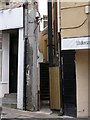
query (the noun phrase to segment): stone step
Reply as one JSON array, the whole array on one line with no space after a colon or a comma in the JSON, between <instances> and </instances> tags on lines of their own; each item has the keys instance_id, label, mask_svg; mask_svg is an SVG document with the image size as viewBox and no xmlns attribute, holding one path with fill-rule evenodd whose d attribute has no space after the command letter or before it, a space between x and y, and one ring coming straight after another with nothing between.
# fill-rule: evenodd
<instances>
[{"instance_id":1,"label":"stone step","mask_svg":"<svg viewBox=\"0 0 90 120\"><path fill-rule=\"evenodd\" d=\"M13 108L17 108L17 94L15 93L11 93L9 94L5 94L3 98L2 99L2 106L5 107Z\"/></svg>"},{"instance_id":2,"label":"stone step","mask_svg":"<svg viewBox=\"0 0 90 120\"><path fill-rule=\"evenodd\" d=\"M9 103L12 104L10 103L16 104L16 102L17 100L13 98L2 98L2 103Z\"/></svg>"},{"instance_id":3,"label":"stone step","mask_svg":"<svg viewBox=\"0 0 90 120\"><path fill-rule=\"evenodd\" d=\"M5 107L17 109L17 104L9 104L3 103L2 106Z\"/></svg>"},{"instance_id":4,"label":"stone step","mask_svg":"<svg viewBox=\"0 0 90 120\"><path fill-rule=\"evenodd\" d=\"M17 98L17 94L15 93L11 93L10 94L6 94L5 93L4 98Z\"/></svg>"}]
</instances>

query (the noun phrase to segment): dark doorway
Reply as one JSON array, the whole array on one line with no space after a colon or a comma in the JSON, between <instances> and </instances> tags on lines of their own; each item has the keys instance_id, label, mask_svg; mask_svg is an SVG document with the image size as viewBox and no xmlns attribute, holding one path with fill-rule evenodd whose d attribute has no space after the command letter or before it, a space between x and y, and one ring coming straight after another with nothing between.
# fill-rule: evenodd
<instances>
[{"instance_id":1,"label":"dark doorway","mask_svg":"<svg viewBox=\"0 0 90 120\"><path fill-rule=\"evenodd\" d=\"M9 60L10 58L9 67L9 93L17 93L17 76L18 70L17 72L18 64L18 30L13 30L11 31L10 32L10 56Z\"/></svg>"},{"instance_id":2,"label":"dark doorway","mask_svg":"<svg viewBox=\"0 0 90 120\"><path fill-rule=\"evenodd\" d=\"M49 107L50 95L49 90L50 92L49 85L49 64L47 63L40 63L40 103L41 107Z\"/></svg>"},{"instance_id":3,"label":"dark doorway","mask_svg":"<svg viewBox=\"0 0 90 120\"><path fill-rule=\"evenodd\" d=\"M75 51L73 50L69 50L71 51L63 51L62 53L63 63L62 67L63 73L63 77L62 75L63 79L63 96L64 110L64 114L66 115L75 117L76 115L76 81L75 66Z\"/></svg>"}]
</instances>

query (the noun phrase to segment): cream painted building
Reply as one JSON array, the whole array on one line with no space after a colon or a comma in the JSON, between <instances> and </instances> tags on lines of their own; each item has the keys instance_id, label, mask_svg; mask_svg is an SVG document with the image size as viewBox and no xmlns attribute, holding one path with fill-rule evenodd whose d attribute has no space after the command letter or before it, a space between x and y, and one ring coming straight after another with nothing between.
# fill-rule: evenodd
<instances>
[{"instance_id":1,"label":"cream painted building","mask_svg":"<svg viewBox=\"0 0 90 120\"><path fill-rule=\"evenodd\" d=\"M90 88L90 64L89 60L90 62L89 56L90 58L90 27L89 29L90 23L90 6L89 2L85 3L85 2L80 3L78 2L74 3L70 2L72 3L61 3L61 27L62 45L62 50L65 51L70 51L75 50L75 64L76 82L76 99L77 113L77 117L86 117L90 116L90 94L89 96L90 90L89 92Z\"/></svg>"},{"instance_id":2,"label":"cream painted building","mask_svg":"<svg viewBox=\"0 0 90 120\"><path fill-rule=\"evenodd\" d=\"M62 54L61 58L62 62L62 82L63 80L62 86L63 88L62 93L63 99L62 103L63 103L64 114L67 115L79 117L89 117L90 115L90 94L89 96L90 88L90 58L89 60L90 54L90 6L89 2L65 2L61 2L61 38L62 36L61 46ZM43 55L43 62L46 63L48 62L48 39L47 32L48 34L48 29L46 28L41 32L40 51ZM58 92L59 94L59 90L57 85L57 92L50 88L52 97L51 96L51 101L53 104L55 109L55 105L58 103L53 101L54 99L52 98L57 96L54 96L53 91L58 97L57 93ZM52 73L49 73L50 79L51 81L51 75L52 77L53 82L53 86L54 88L57 83L54 82L57 81L57 77L54 78L54 75L56 75L52 66L53 76ZM52 34L53 34L54 37L54 31ZM52 25L54 23L53 21Z\"/></svg>"}]
</instances>

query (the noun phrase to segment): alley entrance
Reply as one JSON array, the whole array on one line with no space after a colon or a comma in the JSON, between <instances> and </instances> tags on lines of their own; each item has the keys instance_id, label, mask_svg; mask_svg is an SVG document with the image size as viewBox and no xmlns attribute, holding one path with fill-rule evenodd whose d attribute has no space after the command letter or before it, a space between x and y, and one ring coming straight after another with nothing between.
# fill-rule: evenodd
<instances>
[{"instance_id":1,"label":"alley entrance","mask_svg":"<svg viewBox=\"0 0 90 120\"><path fill-rule=\"evenodd\" d=\"M18 70L17 72L18 64L18 30L11 30L10 33L10 51L9 66L9 93L17 93L17 76Z\"/></svg>"},{"instance_id":2,"label":"alley entrance","mask_svg":"<svg viewBox=\"0 0 90 120\"><path fill-rule=\"evenodd\" d=\"M62 68L63 72L63 77L62 75L63 83L63 96L64 110L64 114L70 116L76 116L76 80L75 65L75 51L73 50L69 51L64 51L62 52L63 62Z\"/></svg>"},{"instance_id":3,"label":"alley entrance","mask_svg":"<svg viewBox=\"0 0 90 120\"><path fill-rule=\"evenodd\" d=\"M50 97L50 95L49 90L50 92L49 85L49 64L47 63L40 63L40 105L41 109L43 107L49 107Z\"/></svg>"}]
</instances>

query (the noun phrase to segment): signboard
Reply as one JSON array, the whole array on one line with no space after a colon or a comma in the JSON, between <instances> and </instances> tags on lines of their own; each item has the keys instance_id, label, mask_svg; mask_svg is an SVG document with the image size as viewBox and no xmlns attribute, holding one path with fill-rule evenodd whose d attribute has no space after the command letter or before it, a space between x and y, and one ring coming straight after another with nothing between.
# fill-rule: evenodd
<instances>
[{"instance_id":1,"label":"signboard","mask_svg":"<svg viewBox=\"0 0 90 120\"><path fill-rule=\"evenodd\" d=\"M19 28L23 27L23 7L18 7L20 8L15 8L4 10L0 10L0 30L5 30L10 29Z\"/></svg>"},{"instance_id":2,"label":"signboard","mask_svg":"<svg viewBox=\"0 0 90 120\"><path fill-rule=\"evenodd\" d=\"M90 49L90 37L78 37L74 38L63 38L62 41L62 50L71 50L84 49Z\"/></svg>"}]
</instances>

